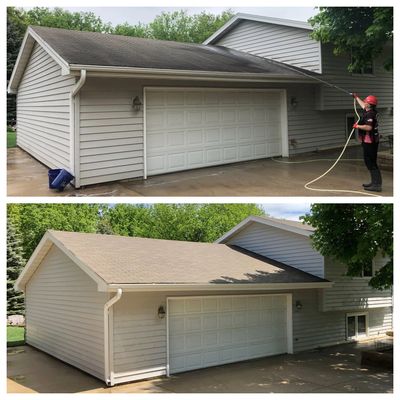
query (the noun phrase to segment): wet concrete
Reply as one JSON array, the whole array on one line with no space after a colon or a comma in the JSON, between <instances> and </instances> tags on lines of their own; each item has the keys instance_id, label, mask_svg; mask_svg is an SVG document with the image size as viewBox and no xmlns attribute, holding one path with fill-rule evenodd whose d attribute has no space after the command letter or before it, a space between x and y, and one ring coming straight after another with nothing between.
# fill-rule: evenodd
<instances>
[{"instance_id":1,"label":"wet concrete","mask_svg":"<svg viewBox=\"0 0 400 400\"><path fill-rule=\"evenodd\" d=\"M101 381L40 351L28 346L9 348L7 361L8 365L8 393L121 393L272 393L393 393L393 373L381 369L360 366L361 350L372 347L374 343L370 341L365 343L340 345L291 355L276 356L173 375L169 378L161 378L119 385L109 388Z\"/></svg>"},{"instance_id":2,"label":"wet concrete","mask_svg":"<svg viewBox=\"0 0 400 400\"><path fill-rule=\"evenodd\" d=\"M308 154L287 159L266 159L155 176L145 180L128 180L88 186L77 190L70 185L61 193L48 189L47 168L21 149L17 148L8 149L8 170L7 188L9 196L71 196L75 197L114 196L355 196L363 194L334 192L318 192L305 189L304 184L317 177L329 168L338 154L339 150ZM369 180L369 174L363 163L360 146L356 146L347 150L345 156L348 160L341 161L332 172L312 186L316 188L348 190L364 192L361 184ZM383 170L383 190L379 195L386 196L393 196L393 174L391 170Z\"/></svg>"}]
</instances>

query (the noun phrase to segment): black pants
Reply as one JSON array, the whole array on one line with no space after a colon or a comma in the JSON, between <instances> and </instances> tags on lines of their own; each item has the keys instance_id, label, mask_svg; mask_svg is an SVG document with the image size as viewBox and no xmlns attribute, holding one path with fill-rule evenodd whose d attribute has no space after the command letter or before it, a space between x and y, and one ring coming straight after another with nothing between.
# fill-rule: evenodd
<instances>
[{"instance_id":1,"label":"black pants","mask_svg":"<svg viewBox=\"0 0 400 400\"><path fill-rule=\"evenodd\" d=\"M377 156L379 143L368 143L362 142L364 161L366 166L369 171L378 170L379 170L377 163Z\"/></svg>"}]
</instances>

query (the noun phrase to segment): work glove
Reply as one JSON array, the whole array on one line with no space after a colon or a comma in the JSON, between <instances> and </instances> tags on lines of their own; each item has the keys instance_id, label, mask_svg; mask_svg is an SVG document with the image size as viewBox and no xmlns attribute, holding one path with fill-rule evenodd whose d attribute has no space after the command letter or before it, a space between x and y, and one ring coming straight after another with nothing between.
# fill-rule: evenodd
<instances>
[{"instance_id":1,"label":"work glove","mask_svg":"<svg viewBox=\"0 0 400 400\"><path fill-rule=\"evenodd\" d=\"M358 129L359 127L358 123L354 123L353 125L353 129Z\"/></svg>"},{"instance_id":2,"label":"work glove","mask_svg":"<svg viewBox=\"0 0 400 400\"><path fill-rule=\"evenodd\" d=\"M356 99L360 96L357 95L357 93L351 93L352 97Z\"/></svg>"}]
</instances>

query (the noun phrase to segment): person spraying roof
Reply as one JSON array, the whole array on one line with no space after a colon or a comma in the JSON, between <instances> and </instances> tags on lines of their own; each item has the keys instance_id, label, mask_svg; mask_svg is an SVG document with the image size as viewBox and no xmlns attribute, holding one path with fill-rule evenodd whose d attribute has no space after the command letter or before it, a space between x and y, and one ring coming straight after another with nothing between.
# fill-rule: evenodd
<instances>
[{"instance_id":1,"label":"person spraying roof","mask_svg":"<svg viewBox=\"0 0 400 400\"><path fill-rule=\"evenodd\" d=\"M381 173L377 164L377 159L379 142L378 121L378 113L376 108L378 104L378 100L376 96L369 95L362 101L356 93L352 93L352 95L356 100L363 110L360 120L352 126L354 129L358 129L358 136L363 148L363 156L365 164L371 175L371 183L363 183L364 190L376 192L382 192L382 180Z\"/></svg>"}]
</instances>

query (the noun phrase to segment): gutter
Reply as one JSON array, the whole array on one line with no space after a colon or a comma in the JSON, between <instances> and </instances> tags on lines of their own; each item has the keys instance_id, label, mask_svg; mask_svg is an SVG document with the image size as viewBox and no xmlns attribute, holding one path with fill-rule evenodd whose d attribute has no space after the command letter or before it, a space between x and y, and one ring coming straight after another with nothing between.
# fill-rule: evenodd
<instances>
[{"instance_id":1,"label":"gutter","mask_svg":"<svg viewBox=\"0 0 400 400\"><path fill-rule=\"evenodd\" d=\"M112 363L111 362L113 354L111 350L112 346L110 346L109 333L110 326L109 317L111 308L115 303L119 301L122 296L122 289L118 288L115 296L111 298L108 302L105 303L104 308L104 351L105 373L105 381L108 386L114 386L113 377L113 372L111 371L111 367Z\"/></svg>"},{"instance_id":2,"label":"gutter","mask_svg":"<svg viewBox=\"0 0 400 400\"><path fill-rule=\"evenodd\" d=\"M85 69L80 70L80 75L79 79L73 87L70 96L70 165L71 173L75 176L74 183L75 188L80 188L80 171L78 167L79 166L80 148L80 134L79 125L80 115L79 92L86 82L87 72Z\"/></svg>"},{"instance_id":3,"label":"gutter","mask_svg":"<svg viewBox=\"0 0 400 400\"><path fill-rule=\"evenodd\" d=\"M181 79L201 80L202 79L224 81L244 81L267 82L286 82L290 81L299 82L316 82L312 79L307 79L300 72L298 76L287 76L280 74L257 73L225 72L210 71L192 70L160 69L132 67L115 67L95 65L90 65L70 64L70 73L74 74L80 71L85 70L91 77L111 77L115 76L120 77L132 77L132 76L149 79L154 78Z\"/></svg>"},{"instance_id":4,"label":"gutter","mask_svg":"<svg viewBox=\"0 0 400 400\"><path fill-rule=\"evenodd\" d=\"M108 284L108 291L114 291L118 288L123 288L125 292L135 292L158 291L189 291L193 290L210 291L240 290L244 291L259 290L275 290L304 289L329 288L333 286L334 282L328 281L322 281L318 282L290 283L251 284L253 283L246 284L216 283L195 284L193 283L181 284L127 284Z\"/></svg>"}]
</instances>

